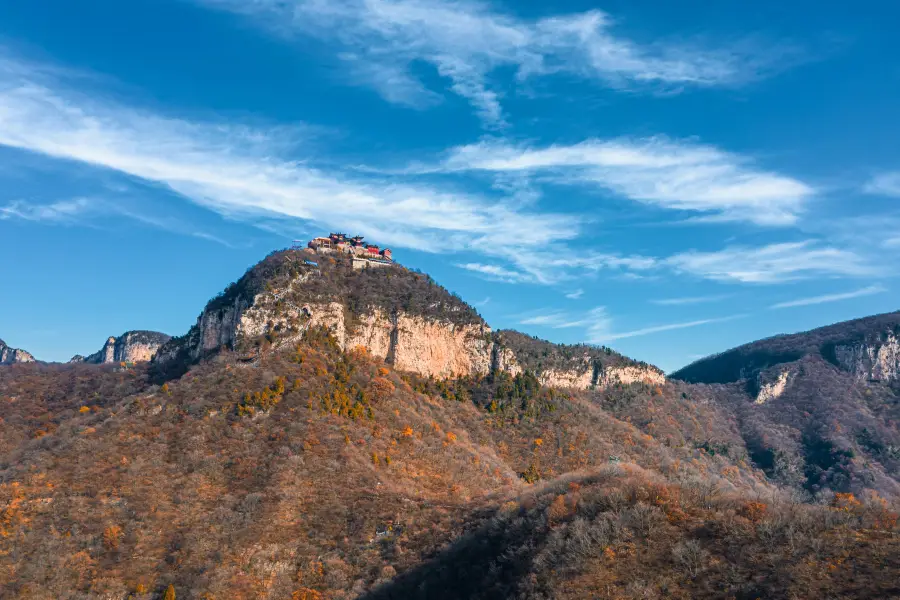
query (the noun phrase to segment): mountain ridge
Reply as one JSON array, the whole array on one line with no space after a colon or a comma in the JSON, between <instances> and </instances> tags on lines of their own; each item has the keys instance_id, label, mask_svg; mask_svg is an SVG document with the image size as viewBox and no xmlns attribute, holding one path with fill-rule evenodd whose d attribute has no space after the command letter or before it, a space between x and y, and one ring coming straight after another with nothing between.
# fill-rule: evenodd
<instances>
[{"instance_id":1,"label":"mountain ridge","mask_svg":"<svg viewBox=\"0 0 900 600\"><path fill-rule=\"evenodd\" d=\"M158 332L146 330L130 330L119 336L110 336L100 350L87 356L76 355L67 362L74 363L80 362L96 364L105 364L125 362L131 363L148 362L153 358L161 346L171 338L171 336Z\"/></svg>"},{"instance_id":2,"label":"mountain ridge","mask_svg":"<svg viewBox=\"0 0 900 600\"><path fill-rule=\"evenodd\" d=\"M150 363L66 364L33 363L0 370L0 588L14 598L44 600L93 598L158 600L173 590L179 599L332 600L399 598L570 600L586 598L867 598L896 596L900 534L900 408L894 381L867 378L892 342L876 326L834 345L834 361L802 339L763 348L782 362L766 358L736 371L744 377L723 383L687 383L603 347L555 344L510 330L492 331L474 309L421 274L383 261L371 269L353 269L354 260L295 250L274 253L209 302L188 334L167 340Z\"/></svg>"},{"instance_id":3,"label":"mountain ridge","mask_svg":"<svg viewBox=\"0 0 900 600\"><path fill-rule=\"evenodd\" d=\"M670 374L671 377L693 383L730 383L753 376L766 368L795 361L809 354L816 354L835 364L850 367L848 353L861 348L866 354L870 348L877 354L878 350L886 345L891 347L885 360L892 360L895 365L887 369L888 380L895 380L899 375L900 357L896 356L897 337L900 333L900 311L896 311L854 319L790 334L782 334L744 344L725 351L702 358ZM855 370L863 372L863 368L856 365Z\"/></svg>"},{"instance_id":4,"label":"mountain ridge","mask_svg":"<svg viewBox=\"0 0 900 600\"><path fill-rule=\"evenodd\" d=\"M10 347L0 338L0 365L7 365L19 363L25 363L34 362L35 360L34 356L24 350Z\"/></svg>"},{"instance_id":5,"label":"mountain ridge","mask_svg":"<svg viewBox=\"0 0 900 600\"><path fill-rule=\"evenodd\" d=\"M500 368L514 374L530 368L542 383L559 386L587 388L619 382L643 381L662 382L665 375L658 369L601 347L556 345L513 331L494 332L475 309L424 275L394 264L376 268L355 268L354 259L335 255L322 255L306 249L273 252L207 304L193 328L184 336L172 339L161 348L153 364L163 378L182 372L188 365L211 355L223 347L242 352L255 352L296 339L307 326L323 326L332 330L343 349L363 346L397 368L440 378L487 374Z\"/></svg>"}]
</instances>

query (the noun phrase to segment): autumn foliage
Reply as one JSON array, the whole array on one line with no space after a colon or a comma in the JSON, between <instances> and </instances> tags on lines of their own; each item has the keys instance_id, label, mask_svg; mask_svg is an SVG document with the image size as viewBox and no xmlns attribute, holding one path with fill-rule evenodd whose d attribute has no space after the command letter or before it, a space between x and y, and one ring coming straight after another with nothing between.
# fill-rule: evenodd
<instances>
[{"instance_id":1,"label":"autumn foliage","mask_svg":"<svg viewBox=\"0 0 900 600\"><path fill-rule=\"evenodd\" d=\"M367 352L343 353L328 331L310 328L301 340L249 363L228 351L158 388L140 364L126 371L97 365L33 366L0 371L0 588L12 598L165 598L170 591L183 598L333 600L355 598L720 598L726 592L736 597L885 597L897 568L896 509L891 498L843 491L813 500L790 495L753 466L732 425L692 388L690 399L681 384L623 386L583 392L547 389L531 373L440 380L397 371Z\"/></svg>"}]
</instances>

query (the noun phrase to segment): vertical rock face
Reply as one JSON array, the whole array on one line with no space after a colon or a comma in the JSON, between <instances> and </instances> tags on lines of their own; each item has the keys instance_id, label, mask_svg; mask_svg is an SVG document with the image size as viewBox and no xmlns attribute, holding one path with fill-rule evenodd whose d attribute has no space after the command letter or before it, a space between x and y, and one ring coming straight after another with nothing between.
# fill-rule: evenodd
<instances>
[{"instance_id":1,"label":"vertical rock face","mask_svg":"<svg viewBox=\"0 0 900 600\"><path fill-rule=\"evenodd\" d=\"M3 340L0 340L0 365L7 365L17 363L26 363L35 361L34 357L29 353L23 350L9 347Z\"/></svg>"},{"instance_id":2,"label":"vertical rock face","mask_svg":"<svg viewBox=\"0 0 900 600\"><path fill-rule=\"evenodd\" d=\"M834 346L834 358L842 368L855 374L859 379L889 382L900 380L900 342L894 332L890 330L878 342L868 341Z\"/></svg>"},{"instance_id":3,"label":"vertical rock face","mask_svg":"<svg viewBox=\"0 0 900 600\"><path fill-rule=\"evenodd\" d=\"M349 350L360 347L402 370L440 378L484 375L501 370L516 375L524 370L515 350L498 341L485 322L457 323L398 311L392 314L382 308L372 307L362 314L353 314L344 303L336 301L294 305L278 304L282 294L266 291L256 295L249 303L239 298L233 303L202 314L188 335L164 346L156 360L163 364L180 356L195 360L222 347L238 349L247 347L249 341L269 336L280 346L297 341L309 326L329 329L342 349ZM616 366L605 365L586 353L576 364L534 370L543 385L585 389L638 382L662 384L666 377L655 367L635 363ZM305 278L299 277L290 286L302 286Z\"/></svg>"},{"instance_id":4,"label":"vertical rock face","mask_svg":"<svg viewBox=\"0 0 900 600\"><path fill-rule=\"evenodd\" d=\"M535 373L541 382L549 386L587 388L624 383L665 381L663 373L654 367L631 361L604 348L563 347L545 342L540 351L518 346L515 341L530 338L511 331L495 335L475 310L421 274L393 266L375 270L354 270L337 259L321 259L313 266L304 254L287 252L275 253L251 269L220 296L209 303L189 333L162 346L154 362L167 377L223 347L240 352L247 358L255 355L256 348L287 345L298 341L308 327L327 327L345 351L360 346L399 369L439 378L486 375L500 370L515 375L527 369ZM565 356L546 365L535 360L540 353Z\"/></svg>"},{"instance_id":5,"label":"vertical rock face","mask_svg":"<svg viewBox=\"0 0 900 600\"><path fill-rule=\"evenodd\" d=\"M555 344L513 331L500 331L495 335L496 346L493 353L493 368L497 371L506 371L514 375L526 369L534 373L542 384L553 387L587 389L608 387L619 384L627 385L634 383L661 384L665 382L665 375L656 367L631 360L607 348L584 345L565 345Z\"/></svg>"},{"instance_id":6,"label":"vertical rock face","mask_svg":"<svg viewBox=\"0 0 900 600\"><path fill-rule=\"evenodd\" d=\"M437 377L447 377L486 374L490 371L491 356L490 329L485 325L461 325L407 314L402 312L392 315L381 309L373 308L361 315L353 315L341 302L313 303L285 309L276 314L268 309L271 300L265 293L257 296L251 304L242 310L242 302L214 313L204 312L185 342L188 356L198 358L220 347L237 348L272 331L279 332L278 343L284 344L296 341L307 327L323 327L330 330L342 348L346 350L360 347L400 369ZM177 353L177 348L166 347L157 359L164 362Z\"/></svg>"},{"instance_id":7,"label":"vertical rock face","mask_svg":"<svg viewBox=\"0 0 900 600\"><path fill-rule=\"evenodd\" d=\"M758 385L759 389L755 400L755 404L761 405L780 397L784 394L794 374L789 370L782 370L774 380L769 381L765 381L761 373L759 376Z\"/></svg>"},{"instance_id":8,"label":"vertical rock face","mask_svg":"<svg viewBox=\"0 0 900 600\"><path fill-rule=\"evenodd\" d=\"M485 325L466 325L444 324L406 315L400 314L397 319L396 332L396 344L394 351L393 363L398 369L412 371L442 378L475 375L484 375L489 372L491 360L490 328Z\"/></svg>"},{"instance_id":9,"label":"vertical rock face","mask_svg":"<svg viewBox=\"0 0 900 600\"><path fill-rule=\"evenodd\" d=\"M150 361L154 357L161 346L170 339L170 336L158 332L144 331L129 331L119 337L110 337L99 351L86 357L77 355L68 362L83 362L97 364L103 364L125 362L137 363Z\"/></svg>"},{"instance_id":10,"label":"vertical rock face","mask_svg":"<svg viewBox=\"0 0 900 600\"><path fill-rule=\"evenodd\" d=\"M649 365L643 366L629 366L611 367L600 371L593 381L593 385L600 387L607 387L618 384L626 385L634 383L645 383L655 385L663 385L666 381L666 376L658 369Z\"/></svg>"},{"instance_id":11,"label":"vertical rock face","mask_svg":"<svg viewBox=\"0 0 900 600\"><path fill-rule=\"evenodd\" d=\"M517 375L523 372L522 368L518 363L515 353L511 349L504 347L499 344L494 344L492 348L492 357L491 372L506 372L513 376Z\"/></svg>"}]
</instances>

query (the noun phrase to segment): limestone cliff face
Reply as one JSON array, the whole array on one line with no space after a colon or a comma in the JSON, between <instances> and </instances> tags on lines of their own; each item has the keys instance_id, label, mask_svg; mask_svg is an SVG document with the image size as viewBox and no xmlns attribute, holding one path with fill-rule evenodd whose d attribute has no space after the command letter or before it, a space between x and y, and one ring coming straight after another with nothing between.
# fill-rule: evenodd
<instances>
[{"instance_id":1,"label":"limestone cliff face","mask_svg":"<svg viewBox=\"0 0 900 600\"><path fill-rule=\"evenodd\" d=\"M348 350L363 346L371 353L400 369L441 378L489 373L491 361L490 329L485 324L459 324L413 315L400 311L392 315L382 309L373 307L361 315L352 314L343 303L337 301L296 305L284 302L284 291L274 290L257 294L249 304L240 298L233 304L214 311L205 311L186 338L163 348L158 358L159 363L174 360L179 353L197 359L221 347L241 349L250 341L269 334L280 345L296 341L307 327L324 327L330 330L342 348ZM300 275L290 286L302 286L306 278Z\"/></svg>"},{"instance_id":2,"label":"limestone cliff face","mask_svg":"<svg viewBox=\"0 0 900 600\"><path fill-rule=\"evenodd\" d=\"M604 368L599 364L591 361L586 363L583 369L550 369L538 373L538 378L543 385L554 387L568 387L582 389L605 388L618 384L626 385L634 383L642 383L660 385L665 383L665 375L652 367L634 366L612 367Z\"/></svg>"},{"instance_id":3,"label":"limestone cliff face","mask_svg":"<svg viewBox=\"0 0 900 600\"><path fill-rule=\"evenodd\" d=\"M309 327L327 328L346 351L360 346L399 369L439 378L485 375L502 370L514 375L530 369L546 386L588 388L638 382L660 383L666 380L660 370L625 358L608 349L583 346L558 346L514 332L493 332L476 311L423 275L397 266L375 270L354 270L337 258L318 257L314 262L306 252L285 251L270 255L209 303L187 335L171 340L160 349L154 362L164 377L169 377L223 348L237 352L243 360L253 361L260 348L277 348L297 342ZM540 362L548 355L554 356L550 362Z\"/></svg>"},{"instance_id":4,"label":"limestone cliff face","mask_svg":"<svg viewBox=\"0 0 900 600\"><path fill-rule=\"evenodd\" d=\"M849 344L839 344L834 346L834 357L839 365L844 369L853 373L861 380L872 380L888 382L900 380L900 341L893 331L886 333L881 339L875 342L868 341Z\"/></svg>"},{"instance_id":5,"label":"limestone cliff face","mask_svg":"<svg viewBox=\"0 0 900 600\"><path fill-rule=\"evenodd\" d=\"M490 329L485 325L458 325L429 322L419 317L412 317L401 314L397 318L396 345L394 352L393 363L399 369L431 374L437 377L450 377L487 374L490 368L492 348L490 337Z\"/></svg>"},{"instance_id":6,"label":"limestone cliff face","mask_svg":"<svg viewBox=\"0 0 900 600\"><path fill-rule=\"evenodd\" d=\"M239 351L251 349L253 340L268 338L278 347L297 341L308 327L323 327L329 329L344 350L360 347L402 370L440 378L485 375L493 371L505 371L515 375L524 371L514 351L499 342L484 322L459 323L396 311L392 314L382 308L370 307L362 314L354 314L340 300L296 304L288 300L300 288L308 283L309 274L300 274L282 287L262 291L249 300L238 296L229 303L205 311L188 334L165 345L155 360L162 365L180 358L193 362L223 347ZM626 366L605 368L587 354L579 364L557 369L543 369L536 372L540 382L549 386L585 389L637 382L663 383L665 379L662 373L650 366Z\"/></svg>"},{"instance_id":7,"label":"limestone cliff face","mask_svg":"<svg viewBox=\"0 0 900 600\"><path fill-rule=\"evenodd\" d=\"M563 345L555 344L514 331L505 330L496 333L492 364L495 371L506 371L514 375L526 369L534 373L542 384L550 387L583 389L604 388L619 384L627 385L634 383L663 384L666 376L656 367L628 359L607 348L583 345Z\"/></svg>"},{"instance_id":8,"label":"limestone cliff face","mask_svg":"<svg viewBox=\"0 0 900 600\"><path fill-rule=\"evenodd\" d=\"M617 384L621 384L626 385L634 383L645 383L655 385L661 385L665 383L666 379L663 373L654 367L650 366L623 366L619 367L612 367L601 370L594 384L600 387L606 387Z\"/></svg>"},{"instance_id":9,"label":"limestone cliff face","mask_svg":"<svg viewBox=\"0 0 900 600\"><path fill-rule=\"evenodd\" d=\"M491 345L489 340L490 328L483 324L470 324L460 325L439 320L434 320L401 312L391 315L379 308L373 308L361 315L354 315L340 302L312 303L297 307L289 307L277 315L267 309L274 298L261 293L241 316L236 326L234 339L258 337L270 330L288 332L285 341L292 341L308 326L329 328L342 348L348 350L358 347L365 347L367 351L400 369L440 378L471 375L488 374L490 367ZM294 285L303 285L301 279Z\"/></svg>"},{"instance_id":10,"label":"limestone cliff face","mask_svg":"<svg viewBox=\"0 0 900 600\"><path fill-rule=\"evenodd\" d=\"M771 380L767 380L760 373L758 383L758 393L756 394L755 403L761 405L781 397L787 389L794 376L792 370L781 370L775 378Z\"/></svg>"},{"instance_id":11,"label":"limestone cliff face","mask_svg":"<svg viewBox=\"0 0 900 600\"><path fill-rule=\"evenodd\" d=\"M515 353L510 349L496 343L492 346L492 361L491 368L492 372L497 372L504 371L513 376L518 375L524 371L518 362Z\"/></svg>"},{"instance_id":12,"label":"limestone cliff face","mask_svg":"<svg viewBox=\"0 0 900 600\"><path fill-rule=\"evenodd\" d=\"M545 386L561 388L569 388L588 389L594 385L594 369L590 366L587 370L581 371L577 369L568 370L554 369L550 369L537 373L538 380Z\"/></svg>"},{"instance_id":13,"label":"limestone cliff face","mask_svg":"<svg viewBox=\"0 0 900 600\"><path fill-rule=\"evenodd\" d=\"M153 361L160 365L168 365L178 362L190 364L221 348L232 348L243 313L250 305L238 297L232 304L215 310L205 310L199 317L197 322L186 335L179 338L173 338L159 348Z\"/></svg>"},{"instance_id":14,"label":"limestone cliff face","mask_svg":"<svg viewBox=\"0 0 900 600\"><path fill-rule=\"evenodd\" d=\"M0 365L7 365L17 363L23 363L34 362L35 358L29 353L23 350L9 347L6 343L0 340Z\"/></svg>"},{"instance_id":15,"label":"limestone cliff face","mask_svg":"<svg viewBox=\"0 0 900 600\"><path fill-rule=\"evenodd\" d=\"M68 362L82 362L96 364L101 364L125 362L137 363L150 361L155 355L161 346L170 339L170 336L158 332L142 331L130 331L118 337L110 337L99 351L86 357L77 355Z\"/></svg>"}]
</instances>

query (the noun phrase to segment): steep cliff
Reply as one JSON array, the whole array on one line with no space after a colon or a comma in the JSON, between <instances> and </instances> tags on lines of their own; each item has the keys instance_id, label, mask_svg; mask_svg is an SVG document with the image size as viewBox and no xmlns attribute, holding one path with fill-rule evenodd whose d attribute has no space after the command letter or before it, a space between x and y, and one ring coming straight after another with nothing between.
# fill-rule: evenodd
<instances>
[{"instance_id":1,"label":"steep cliff","mask_svg":"<svg viewBox=\"0 0 900 600\"><path fill-rule=\"evenodd\" d=\"M663 372L654 366L627 358L606 347L555 344L511 330L500 330L495 336L497 348L494 352L494 365L496 369L509 371L513 374L522 370L528 370L534 373L542 384L553 387L572 387L582 389L597 387L606 387L617 384L643 383L660 384L666 382Z\"/></svg>"},{"instance_id":2,"label":"steep cliff","mask_svg":"<svg viewBox=\"0 0 900 600\"><path fill-rule=\"evenodd\" d=\"M308 327L324 327L330 330L343 349L365 346L368 351L401 369L439 377L488 374L491 360L490 329L475 310L422 274L395 265L378 269L355 269L341 257L323 257L304 250L274 253L252 268L238 281L209 303L187 335L172 340L161 349L155 364L164 371L176 372L223 347L249 356L272 346L284 345L296 340ZM315 257L316 265L308 264Z\"/></svg>"},{"instance_id":3,"label":"steep cliff","mask_svg":"<svg viewBox=\"0 0 900 600\"><path fill-rule=\"evenodd\" d=\"M830 355L839 366L855 374L859 379L891 382L900 380L900 344L895 330L887 330L876 336L854 342L834 344L830 349Z\"/></svg>"},{"instance_id":4,"label":"steep cliff","mask_svg":"<svg viewBox=\"0 0 900 600\"><path fill-rule=\"evenodd\" d=\"M0 365L5 365L17 363L26 363L35 361L34 357L29 353L23 350L9 347L3 340L0 340Z\"/></svg>"},{"instance_id":5,"label":"steep cliff","mask_svg":"<svg viewBox=\"0 0 900 600\"><path fill-rule=\"evenodd\" d=\"M547 386L585 388L637 382L662 383L665 379L661 371L652 366L630 360L606 348L553 345L513 331L493 332L473 308L426 276L397 265L382 268L354 270L351 264L339 256L320 256L304 249L273 253L209 303L187 335L173 339L161 348L154 365L164 377L176 375L193 363L226 347L250 358L268 348L287 345L297 340L308 327L327 327L344 350L360 346L399 369L439 378L486 375L493 371L509 371L512 375L528 368Z\"/></svg>"},{"instance_id":6,"label":"steep cliff","mask_svg":"<svg viewBox=\"0 0 900 600\"><path fill-rule=\"evenodd\" d=\"M96 364L127 362L133 363L148 362L155 356L160 347L172 337L162 333L150 331L129 331L118 337L109 337L103 347L97 352L86 357L77 355L70 359L70 363L82 362Z\"/></svg>"},{"instance_id":7,"label":"steep cliff","mask_svg":"<svg viewBox=\"0 0 900 600\"><path fill-rule=\"evenodd\" d=\"M758 390L755 395L755 403L760 405L779 398L784 394L796 374L793 369L783 369L778 371L774 378L770 377L766 377L760 372L756 383Z\"/></svg>"}]
</instances>

